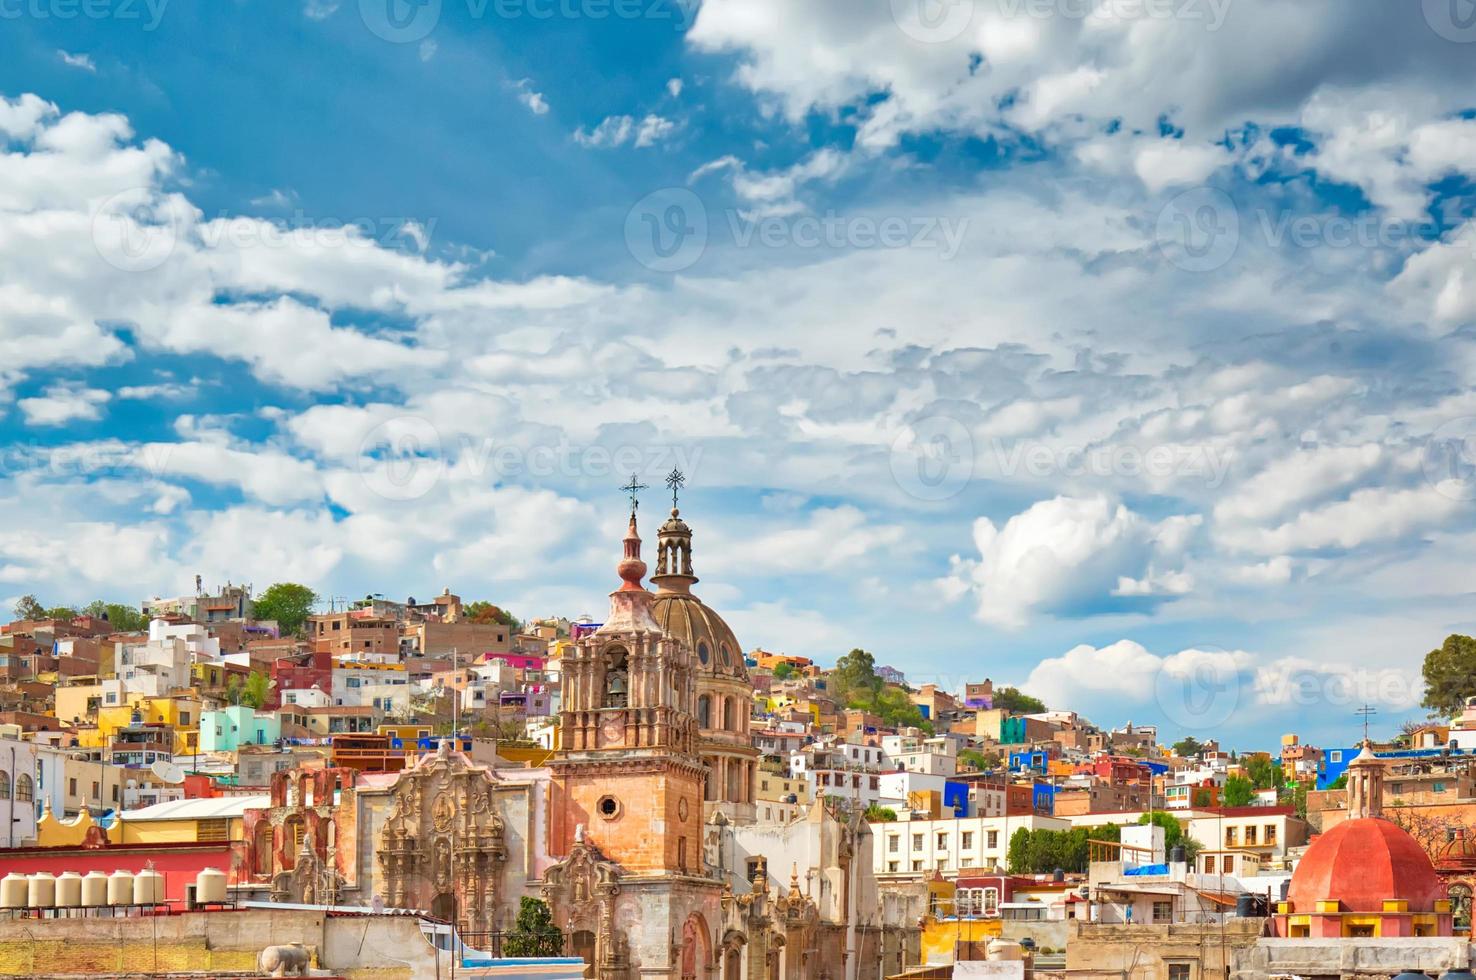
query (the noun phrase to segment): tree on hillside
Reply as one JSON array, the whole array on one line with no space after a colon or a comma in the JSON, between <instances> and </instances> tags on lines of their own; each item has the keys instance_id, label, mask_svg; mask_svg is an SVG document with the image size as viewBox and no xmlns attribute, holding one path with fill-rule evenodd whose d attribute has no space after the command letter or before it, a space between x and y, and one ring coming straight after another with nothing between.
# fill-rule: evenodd
<instances>
[{"instance_id":1,"label":"tree on hillside","mask_svg":"<svg viewBox=\"0 0 1476 980\"><path fill-rule=\"evenodd\" d=\"M958 762L977 771L988 771L998 768L1001 762L1000 756L993 754L986 754L976 749L965 749L958 754Z\"/></svg>"},{"instance_id":2,"label":"tree on hillside","mask_svg":"<svg viewBox=\"0 0 1476 980\"><path fill-rule=\"evenodd\" d=\"M462 611L463 619L472 623L487 624L503 624L516 631L522 629L522 623L513 614L490 602L483 600L477 600L465 606Z\"/></svg>"},{"instance_id":3,"label":"tree on hillside","mask_svg":"<svg viewBox=\"0 0 1476 980\"><path fill-rule=\"evenodd\" d=\"M99 619L106 619L117 632L137 632L147 628L148 619L139 609L118 603L110 603L98 598L81 609L82 614Z\"/></svg>"},{"instance_id":4,"label":"tree on hillside","mask_svg":"<svg viewBox=\"0 0 1476 980\"><path fill-rule=\"evenodd\" d=\"M294 583L277 583L268 587L254 602L254 615L259 620L274 620L283 636L299 634L306 620L319 600L318 594L306 586Z\"/></svg>"},{"instance_id":5,"label":"tree on hillside","mask_svg":"<svg viewBox=\"0 0 1476 980\"><path fill-rule=\"evenodd\" d=\"M1262 756L1255 756L1246 763L1247 774L1254 788L1258 790L1276 787L1280 787L1284 781L1282 768L1280 764Z\"/></svg>"},{"instance_id":6,"label":"tree on hillside","mask_svg":"<svg viewBox=\"0 0 1476 980\"><path fill-rule=\"evenodd\" d=\"M828 678L832 695L845 702L858 701L866 702L873 701L882 689L883 683L875 670L875 660L871 653L857 648L840 658Z\"/></svg>"},{"instance_id":7,"label":"tree on hillside","mask_svg":"<svg viewBox=\"0 0 1476 980\"><path fill-rule=\"evenodd\" d=\"M775 679L782 680L788 679L794 675L795 669L793 665L787 662L781 662L773 668L772 674Z\"/></svg>"},{"instance_id":8,"label":"tree on hillside","mask_svg":"<svg viewBox=\"0 0 1476 980\"><path fill-rule=\"evenodd\" d=\"M259 710L265 704L270 692L270 682L266 675L253 671L248 677L241 691L238 703L246 704Z\"/></svg>"},{"instance_id":9,"label":"tree on hillside","mask_svg":"<svg viewBox=\"0 0 1476 980\"><path fill-rule=\"evenodd\" d=\"M1187 758L1199 755L1203 750L1203 744L1192 736L1186 736L1171 746L1172 750L1176 756Z\"/></svg>"},{"instance_id":10,"label":"tree on hillside","mask_svg":"<svg viewBox=\"0 0 1476 980\"><path fill-rule=\"evenodd\" d=\"M503 946L504 954L515 957L548 957L557 956L563 951L564 939L562 932L554 922L550 907L542 900L525 896L520 899L520 905L514 926L504 937Z\"/></svg>"},{"instance_id":11,"label":"tree on hillside","mask_svg":"<svg viewBox=\"0 0 1476 980\"><path fill-rule=\"evenodd\" d=\"M993 707L1020 714L1032 714L1047 711L1045 703L1037 698L1023 693L1015 687L1005 687L994 692L992 700Z\"/></svg>"},{"instance_id":12,"label":"tree on hillside","mask_svg":"<svg viewBox=\"0 0 1476 980\"><path fill-rule=\"evenodd\" d=\"M1235 807L1250 805L1254 796L1254 786L1250 780L1240 776L1229 776L1223 788L1222 798L1225 806Z\"/></svg>"},{"instance_id":13,"label":"tree on hillside","mask_svg":"<svg viewBox=\"0 0 1476 980\"><path fill-rule=\"evenodd\" d=\"M22 596L17 602L13 611L16 620L36 620L44 617L45 610L34 594L28 594Z\"/></svg>"},{"instance_id":14,"label":"tree on hillside","mask_svg":"<svg viewBox=\"0 0 1476 980\"><path fill-rule=\"evenodd\" d=\"M69 621L78 617L78 611L72 607L66 606L53 607L44 611L42 618L64 621Z\"/></svg>"},{"instance_id":15,"label":"tree on hillside","mask_svg":"<svg viewBox=\"0 0 1476 980\"><path fill-rule=\"evenodd\" d=\"M883 807L875 803L871 803L864 812L864 818L869 822L895 822L898 818L896 811L888 807Z\"/></svg>"},{"instance_id":16,"label":"tree on hillside","mask_svg":"<svg viewBox=\"0 0 1476 980\"><path fill-rule=\"evenodd\" d=\"M1476 640L1469 636L1453 634L1446 638L1442 646L1426 654L1422 669L1425 691L1423 705L1444 718L1449 718L1460 712L1464 706L1466 698L1476 694Z\"/></svg>"}]
</instances>

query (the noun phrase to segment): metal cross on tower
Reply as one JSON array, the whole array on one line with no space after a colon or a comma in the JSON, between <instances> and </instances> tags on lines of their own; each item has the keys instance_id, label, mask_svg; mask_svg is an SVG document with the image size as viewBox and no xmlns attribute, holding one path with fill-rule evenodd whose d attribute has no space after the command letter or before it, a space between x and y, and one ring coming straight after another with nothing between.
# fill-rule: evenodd
<instances>
[{"instance_id":1,"label":"metal cross on tower","mask_svg":"<svg viewBox=\"0 0 1476 980\"><path fill-rule=\"evenodd\" d=\"M672 495L672 506L675 511L677 507L678 493L680 489L684 487L686 480L685 476L679 468L674 468L666 478L665 483L667 487L671 489Z\"/></svg>"},{"instance_id":2,"label":"metal cross on tower","mask_svg":"<svg viewBox=\"0 0 1476 980\"><path fill-rule=\"evenodd\" d=\"M632 473L630 483L620 488L623 491L630 495L632 516L638 508L638 494L640 490L648 489L647 485L639 483L638 474Z\"/></svg>"}]
</instances>

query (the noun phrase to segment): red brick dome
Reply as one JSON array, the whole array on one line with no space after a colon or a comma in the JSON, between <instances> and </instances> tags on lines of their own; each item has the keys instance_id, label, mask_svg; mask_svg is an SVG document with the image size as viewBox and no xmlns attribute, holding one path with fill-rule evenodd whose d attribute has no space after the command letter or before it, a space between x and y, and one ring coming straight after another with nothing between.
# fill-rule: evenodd
<instances>
[{"instance_id":1,"label":"red brick dome","mask_svg":"<svg viewBox=\"0 0 1476 980\"><path fill-rule=\"evenodd\" d=\"M1448 897L1428 856L1411 835L1386 819L1372 817L1349 819L1318 837L1307 850L1291 879L1288 896L1295 914L1314 913L1317 901L1339 899L1342 912L1380 913L1385 899L1407 899L1410 912L1433 912L1436 902Z\"/></svg>"}]
</instances>

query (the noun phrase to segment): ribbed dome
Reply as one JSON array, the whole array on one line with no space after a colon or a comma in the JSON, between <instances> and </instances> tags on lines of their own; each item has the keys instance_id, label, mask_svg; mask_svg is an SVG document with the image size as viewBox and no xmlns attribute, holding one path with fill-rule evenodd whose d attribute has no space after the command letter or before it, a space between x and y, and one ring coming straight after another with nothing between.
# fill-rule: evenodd
<instances>
[{"instance_id":1,"label":"ribbed dome","mask_svg":"<svg viewBox=\"0 0 1476 980\"><path fill-rule=\"evenodd\" d=\"M1308 848L1291 879L1288 896L1294 912L1301 914L1315 911L1317 901L1339 900L1343 912L1374 913L1382 911L1384 899L1408 899L1410 912L1432 912L1436 902L1448 897L1428 856L1412 836L1388 820L1372 817L1349 819L1323 834Z\"/></svg>"},{"instance_id":2,"label":"ribbed dome","mask_svg":"<svg viewBox=\"0 0 1476 980\"><path fill-rule=\"evenodd\" d=\"M686 643L697 659L700 675L732 678L748 683L748 676L741 646L732 630L718 614L690 592L658 591L652 600L652 615L662 630Z\"/></svg>"}]
</instances>

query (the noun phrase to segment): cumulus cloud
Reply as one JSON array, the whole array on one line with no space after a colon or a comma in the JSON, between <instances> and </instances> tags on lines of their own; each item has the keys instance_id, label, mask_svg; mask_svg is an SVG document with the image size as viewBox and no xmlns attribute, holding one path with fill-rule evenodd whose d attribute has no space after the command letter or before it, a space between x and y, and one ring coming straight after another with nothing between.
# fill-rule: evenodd
<instances>
[{"instance_id":1,"label":"cumulus cloud","mask_svg":"<svg viewBox=\"0 0 1476 980\"><path fill-rule=\"evenodd\" d=\"M976 615L984 622L1011 628L1023 627L1038 613L1074 615L1111 608L1113 597L1123 598L1180 595L1192 589L1193 578L1175 566L1200 519L1196 515L1168 518L1156 523L1103 496L1084 498L1059 497L1036 503L999 527L983 516L974 522L973 536L978 558L954 556L952 577L957 594L970 594L976 602Z\"/></svg>"},{"instance_id":2,"label":"cumulus cloud","mask_svg":"<svg viewBox=\"0 0 1476 980\"><path fill-rule=\"evenodd\" d=\"M101 418L103 408L112 397L106 390L86 388L74 385L60 385L41 395L19 399L17 403L24 414L28 424L35 426L57 426L76 421L94 421Z\"/></svg>"}]
</instances>

